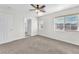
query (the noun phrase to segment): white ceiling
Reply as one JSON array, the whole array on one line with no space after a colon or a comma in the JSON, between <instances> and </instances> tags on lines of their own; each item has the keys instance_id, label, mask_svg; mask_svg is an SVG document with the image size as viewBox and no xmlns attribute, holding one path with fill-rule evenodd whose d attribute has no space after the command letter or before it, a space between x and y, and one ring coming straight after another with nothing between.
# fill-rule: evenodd
<instances>
[{"instance_id":1,"label":"white ceiling","mask_svg":"<svg viewBox=\"0 0 79 59\"><path fill-rule=\"evenodd\" d=\"M5 9L3 10L9 9L7 10L12 10L23 13L26 13L27 15L36 14L35 12L31 11L29 11L29 9L33 9L32 5L31 7L30 4L0 4L0 9ZM78 4L44 4L46 5L45 9L46 13L40 14L39 16L45 15L51 13L52 13L66 9L74 7L79 6Z\"/></svg>"}]
</instances>

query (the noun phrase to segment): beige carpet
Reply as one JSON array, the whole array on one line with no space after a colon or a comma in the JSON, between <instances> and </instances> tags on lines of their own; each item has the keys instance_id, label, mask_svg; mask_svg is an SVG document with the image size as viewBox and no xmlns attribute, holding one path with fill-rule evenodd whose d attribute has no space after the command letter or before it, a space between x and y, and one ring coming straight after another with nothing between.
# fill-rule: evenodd
<instances>
[{"instance_id":1,"label":"beige carpet","mask_svg":"<svg viewBox=\"0 0 79 59\"><path fill-rule=\"evenodd\" d=\"M11 54L15 53L13 54L26 54L30 53L34 54L32 53L37 54L38 52L38 54L42 53L40 54L64 54L62 53L66 54L70 53L69 54L75 53L79 53L79 46L74 45L67 43L59 41L53 39L45 38L47 37L38 36L34 36L34 37L22 39L8 43L0 45L0 53L4 53L5 54L6 53Z\"/></svg>"}]
</instances>

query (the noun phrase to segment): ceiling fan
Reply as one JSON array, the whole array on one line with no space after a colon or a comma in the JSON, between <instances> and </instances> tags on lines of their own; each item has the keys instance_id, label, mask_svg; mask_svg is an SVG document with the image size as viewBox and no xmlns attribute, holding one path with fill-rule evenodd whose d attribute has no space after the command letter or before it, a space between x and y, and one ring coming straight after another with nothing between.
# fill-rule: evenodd
<instances>
[{"instance_id":1,"label":"ceiling fan","mask_svg":"<svg viewBox=\"0 0 79 59\"><path fill-rule=\"evenodd\" d=\"M31 6L35 9L30 9L30 11L34 11L38 13L41 12L47 12L43 9L47 6L43 5L35 4L31 4Z\"/></svg>"}]
</instances>

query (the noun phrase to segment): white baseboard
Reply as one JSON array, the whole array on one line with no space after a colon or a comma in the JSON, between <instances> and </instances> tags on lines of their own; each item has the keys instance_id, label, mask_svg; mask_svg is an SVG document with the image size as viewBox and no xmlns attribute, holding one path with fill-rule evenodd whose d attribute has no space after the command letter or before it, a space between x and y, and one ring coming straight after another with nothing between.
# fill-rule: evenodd
<instances>
[{"instance_id":1,"label":"white baseboard","mask_svg":"<svg viewBox=\"0 0 79 59\"><path fill-rule=\"evenodd\" d=\"M9 39L8 40L0 41L0 44L3 44L11 42L17 40L21 40L19 39L25 38L25 36L21 36L21 37Z\"/></svg>"}]
</instances>

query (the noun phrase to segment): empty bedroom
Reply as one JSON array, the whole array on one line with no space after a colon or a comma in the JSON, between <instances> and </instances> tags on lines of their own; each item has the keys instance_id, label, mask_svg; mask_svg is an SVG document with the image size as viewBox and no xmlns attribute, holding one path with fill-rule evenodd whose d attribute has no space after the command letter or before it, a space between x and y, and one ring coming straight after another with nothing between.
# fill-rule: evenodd
<instances>
[{"instance_id":1,"label":"empty bedroom","mask_svg":"<svg viewBox=\"0 0 79 59\"><path fill-rule=\"evenodd\" d=\"M79 4L0 4L0 54L78 54L79 52Z\"/></svg>"}]
</instances>

